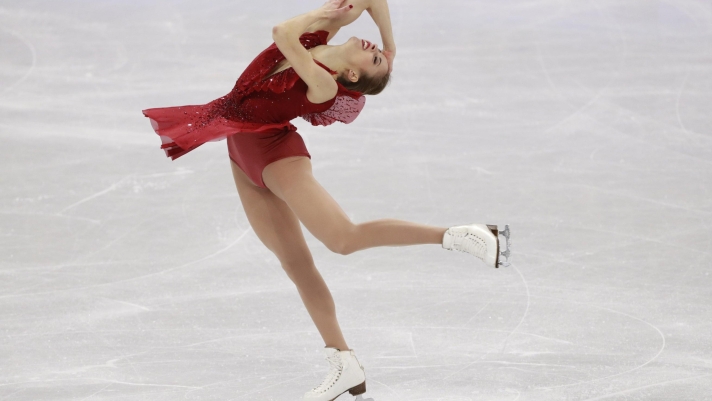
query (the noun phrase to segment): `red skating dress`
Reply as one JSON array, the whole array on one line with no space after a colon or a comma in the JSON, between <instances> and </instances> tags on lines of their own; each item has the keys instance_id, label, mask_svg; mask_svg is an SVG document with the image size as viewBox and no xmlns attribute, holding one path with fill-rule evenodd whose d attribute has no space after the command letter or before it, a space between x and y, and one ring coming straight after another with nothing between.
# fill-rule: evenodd
<instances>
[{"instance_id":1,"label":"red skating dress","mask_svg":"<svg viewBox=\"0 0 712 401\"><path fill-rule=\"evenodd\" d=\"M262 170L269 164L280 159L292 156L310 156L302 139L290 121L299 116L315 125L329 125L335 122L350 123L358 116L365 104L365 98L361 93L348 90L337 82L338 90L336 97L321 104L313 104L306 98L307 85L291 67L268 77L275 66L285 58L274 43L253 60L240 77L230 93L205 105L194 105L143 110L144 115L150 119L152 126L162 141L162 148L168 157L175 159L191 151L206 142L227 139L230 158L242 169L255 185L266 188L262 179ZM328 31L318 31L304 34L298 39L307 50L327 43ZM318 65L334 74L329 68L315 60Z\"/></svg>"}]
</instances>

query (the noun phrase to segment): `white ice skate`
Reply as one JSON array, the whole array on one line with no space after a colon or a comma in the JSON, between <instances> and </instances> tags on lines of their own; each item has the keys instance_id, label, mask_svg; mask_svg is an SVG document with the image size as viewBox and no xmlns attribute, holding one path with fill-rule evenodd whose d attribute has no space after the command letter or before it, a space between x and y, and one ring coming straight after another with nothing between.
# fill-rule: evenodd
<instances>
[{"instance_id":1,"label":"white ice skate","mask_svg":"<svg viewBox=\"0 0 712 401\"><path fill-rule=\"evenodd\" d=\"M480 259L489 266L497 268L501 266L505 267L510 265L510 247L511 243L509 226L505 224L504 229L501 233L496 225L472 224L471 225L451 227L446 232L443 238L443 248L450 250L455 250L469 253ZM505 236L504 249L500 247L499 235Z\"/></svg>"},{"instance_id":2,"label":"white ice skate","mask_svg":"<svg viewBox=\"0 0 712 401\"><path fill-rule=\"evenodd\" d=\"M358 361L353 350L343 351L330 347L325 347L325 352L326 358L330 365L329 373L322 383L305 394L302 401L332 401L347 391L354 396L362 394L366 392L365 374L365 370Z\"/></svg>"}]
</instances>

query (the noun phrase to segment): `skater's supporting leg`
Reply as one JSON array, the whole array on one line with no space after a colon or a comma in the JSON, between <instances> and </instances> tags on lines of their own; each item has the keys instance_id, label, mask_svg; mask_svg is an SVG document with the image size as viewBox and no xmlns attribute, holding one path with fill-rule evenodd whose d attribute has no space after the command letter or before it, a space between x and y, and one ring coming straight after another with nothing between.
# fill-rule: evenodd
<instances>
[{"instance_id":1,"label":"skater's supporting leg","mask_svg":"<svg viewBox=\"0 0 712 401\"><path fill-rule=\"evenodd\" d=\"M382 219L354 225L330 194L313 178L310 158L300 156L282 159L267 166L263 172L263 179L266 185L273 193L286 202L306 228L332 251L342 254L347 254L363 249L380 246L398 246L422 244L442 244L443 236L447 228L424 225L395 219Z\"/></svg>"},{"instance_id":2,"label":"skater's supporting leg","mask_svg":"<svg viewBox=\"0 0 712 401\"><path fill-rule=\"evenodd\" d=\"M252 227L259 238L278 258L288 276L295 284L307 310L318 329L327 347L332 347L342 350L349 350L337 321L334 301L327 286L315 265L302 233L298 219L285 203L268 190L254 186L243 172L235 164L231 163L235 181L245 212Z\"/></svg>"}]
</instances>

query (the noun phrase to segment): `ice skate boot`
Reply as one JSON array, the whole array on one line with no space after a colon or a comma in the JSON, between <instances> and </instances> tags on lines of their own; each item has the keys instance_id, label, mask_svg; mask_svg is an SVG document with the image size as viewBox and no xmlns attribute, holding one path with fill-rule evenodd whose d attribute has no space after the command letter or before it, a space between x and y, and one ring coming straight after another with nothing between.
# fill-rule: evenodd
<instances>
[{"instance_id":1,"label":"ice skate boot","mask_svg":"<svg viewBox=\"0 0 712 401\"><path fill-rule=\"evenodd\" d=\"M304 394L303 401L332 401L347 391L354 396L362 394L366 392L365 371L357 359L354 350L341 351L335 348L329 347L325 347L325 351L326 358L330 365L329 373L322 383L308 392Z\"/></svg>"},{"instance_id":2,"label":"ice skate boot","mask_svg":"<svg viewBox=\"0 0 712 401\"><path fill-rule=\"evenodd\" d=\"M505 224L504 229L501 233L496 225L474 224L469 225L452 227L445 232L442 245L444 249L466 252L471 254L482 260L486 265L497 268L501 266L505 267L510 265L509 259L511 255L510 250L511 243L509 226ZM499 235L503 236L505 239L503 250L500 244Z\"/></svg>"}]
</instances>

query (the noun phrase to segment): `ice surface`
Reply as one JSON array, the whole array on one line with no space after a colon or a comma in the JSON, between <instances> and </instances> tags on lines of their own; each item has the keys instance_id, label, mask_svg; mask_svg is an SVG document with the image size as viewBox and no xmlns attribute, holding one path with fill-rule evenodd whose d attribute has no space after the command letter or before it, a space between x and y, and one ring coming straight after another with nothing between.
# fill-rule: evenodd
<instances>
[{"instance_id":1,"label":"ice surface","mask_svg":"<svg viewBox=\"0 0 712 401\"><path fill-rule=\"evenodd\" d=\"M355 349L368 374L367 400L711 400L712 389L712 7L709 1L390 1L398 52L392 84L381 96L369 97L364 113L352 124L318 128L296 121L312 155L316 177L356 222L389 217L445 226L476 222L512 225L513 266L490 270L470 256L430 246L370 249L347 256L333 254L307 232L307 241L336 301L339 319L350 347ZM250 228L233 185L224 142L211 143L174 162L165 158L142 108L205 103L228 92L247 63L270 42L273 24L317 6L321 2L255 1L3 0L0 11L0 400L297 400L327 374L321 339L289 278ZM380 42L377 29L366 15L333 39L336 44L353 35Z\"/></svg>"}]
</instances>

